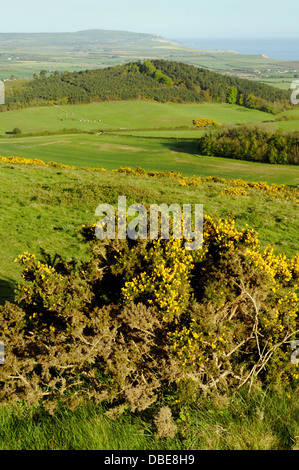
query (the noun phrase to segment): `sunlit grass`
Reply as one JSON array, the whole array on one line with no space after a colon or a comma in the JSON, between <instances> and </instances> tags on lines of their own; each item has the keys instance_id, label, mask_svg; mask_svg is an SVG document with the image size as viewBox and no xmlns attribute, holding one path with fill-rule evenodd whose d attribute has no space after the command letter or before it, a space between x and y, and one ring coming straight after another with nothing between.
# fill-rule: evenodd
<instances>
[{"instance_id":1,"label":"sunlit grass","mask_svg":"<svg viewBox=\"0 0 299 470\"><path fill-rule=\"evenodd\" d=\"M248 395L246 390L241 392L233 393L216 394L204 399L199 397L198 403L188 408L183 406L174 418L179 430L174 438L157 439L155 426L142 415L125 413L115 420L110 417L105 406L98 406L91 404L83 404L73 411L62 408L52 416L40 407L28 408L24 405L20 404L13 407L5 405L0 405L0 450L150 450L299 450L299 428L298 423L299 413L298 400L288 392L278 389L274 391L263 391L257 387Z\"/></svg>"}]
</instances>

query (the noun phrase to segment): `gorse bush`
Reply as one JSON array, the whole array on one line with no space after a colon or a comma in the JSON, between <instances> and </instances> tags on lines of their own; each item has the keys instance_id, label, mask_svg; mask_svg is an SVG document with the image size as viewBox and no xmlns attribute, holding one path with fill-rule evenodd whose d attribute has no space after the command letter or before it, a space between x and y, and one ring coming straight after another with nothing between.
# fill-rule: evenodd
<instances>
[{"instance_id":1,"label":"gorse bush","mask_svg":"<svg viewBox=\"0 0 299 470\"><path fill-rule=\"evenodd\" d=\"M17 128L14 128L12 132L12 134L21 134L22 133L21 129Z\"/></svg>"},{"instance_id":2,"label":"gorse bush","mask_svg":"<svg viewBox=\"0 0 299 470\"><path fill-rule=\"evenodd\" d=\"M216 127L221 125L217 122L213 120L205 118L198 118L193 120L193 125L196 127L204 127L211 126Z\"/></svg>"},{"instance_id":3,"label":"gorse bush","mask_svg":"<svg viewBox=\"0 0 299 470\"><path fill-rule=\"evenodd\" d=\"M299 255L290 260L282 255L275 255L272 247L261 250L256 232L248 228L237 230L233 221L215 220L207 216L204 220L204 243L199 251L185 251L184 240L129 240L96 240L93 225L83 226L81 232L83 239L90 244L91 257L88 262L66 261L59 256L51 257L43 252L40 261L33 254L25 253L15 260L23 267L23 284L19 285L16 294L16 304L7 303L0 308L0 338L6 345L6 361L0 370L0 397L7 402L21 399L31 403L41 401L49 408L55 408L60 400L74 407L81 399L91 399L96 402L108 401L114 406L126 406L133 410L143 411L157 402L173 408L181 400L194 400L197 394L217 388L250 386L256 379L265 384L283 379L295 387L298 376L296 366L291 363L289 343L299 331L298 319L299 301L298 295Z\"/></svg>"}]
</instances>

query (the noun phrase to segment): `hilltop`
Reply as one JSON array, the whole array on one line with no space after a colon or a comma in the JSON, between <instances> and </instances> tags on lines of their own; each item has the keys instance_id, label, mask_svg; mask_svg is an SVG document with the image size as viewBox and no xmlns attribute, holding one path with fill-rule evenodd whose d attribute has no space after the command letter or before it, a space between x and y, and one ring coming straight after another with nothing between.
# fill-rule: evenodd
<instances>
[{"instance_id":1,"label":"hilltop","mask_svg":"<svg viewBox=\"0 0 299 470\"><path fill-rule=\"evenodd\" d=\"M275 114L291 107L290 104L288 91L277 89L268 85L240 78L227 76L180 62L160 60L146 61L139 61L102 69L60 73L56 71L50 76L46 76L46 71L42 71L35 79L21 83L19 87L15 85L7 94L6 106L2 106L2 111L16 109L27 106L51 104L69 104L119 100L152 100L160 102L189 103L218 102L225 102L263 111Z\"/></svg>"}]
</instances>

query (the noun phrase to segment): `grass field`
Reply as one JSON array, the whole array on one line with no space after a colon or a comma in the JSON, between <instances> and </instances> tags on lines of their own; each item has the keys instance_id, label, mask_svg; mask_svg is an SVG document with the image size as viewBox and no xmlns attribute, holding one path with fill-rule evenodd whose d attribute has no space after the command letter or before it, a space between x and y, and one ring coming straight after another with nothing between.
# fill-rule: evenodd
<instances>
[{"instance_id":1,"label":"grass field","mask_svg":"<svg viewBox=\"0 0 299 470\"><path fill-rule=\"evenodd\" d=\"M48 130L57 130L65 128L76 128L87 131L97 129L142 129L171 128L186 126L192 129L192 120L201 117L215 120L221 124L243 122L260 122L271 119L273 115L256 110L252 110L233 105L225 104L168 104L145 101L114 101L116 102L97 103L82 105L52 106L48 107L30 108L0 114L0 135L12 131L14 127L19 127L24 132L40 132Z\"/></svg>"},{"instance_id":2,"label":"grass field","mask_svg":"<svg viewBox=\"0 0 299 470\"><path fill-rule=\"evenodd\" d=\"M193 120L199 118L211 119L221 124L252 123L264 123L275 128L298 130L298 121L294 120L288 121L275 122L275 119L289 115L299 118L299 109L291 110L274 116L268 113L225 103L197 104L170 104L145 101L116 101L112 102L77 105L54 106L23 109L4 113L0 113L0 136L5 136L17 127L21 129L23 133L35 133L75 128L84 131L91 131L98 130L107 131L111 130L124 133L138 133L138 135L158 135L162 132L168 132L167 136L176 137L191 137L194 129Z\"/></svg>"},{"instance_id":3,"label":"grass field","mask_svg":"<svg viewBox=\"0 0 299 470\"><path fill-rule=\"evenodd\" d=\"M167 41L161 46L161 42L156 42L156 38L146 39L134 33L134 41L131 33L117 31L112 41L102 36L102 31L91 31L83 32L83 36L73 32L74 42L70 42L70 36L57 33L51 37L41 39L24 37L6 38L2 35L2 41L0 61L0 79L8 79L12 76L16 78L26 77L30 78L41 70L52 71L74 71L90 69L97 69L113 65L122 64L132 61L148 59L162 59L183 62L217 71L255 80L268 82L274 86L287 88L287 81L291 82L298 69L298 62L275 60L262 55L241 54L234 51L223 51L208 49L195 49L184 45ZM89 35L89 40L85 38Z\"/></svg>"},{"instance_id":4,"label":"grass field","mask_svg":"<svg viewBox=\"0 0 299 470\"><path fill-rule=\"evenodd\" d=\"M86 246L80 242L78 231L82 224L91 223L95 220L95 209L99 204L108 202L116 205L118 195L127 195L128 202L157 203L199 203L204 205L204 213L215 217L235 219L238 226L243 229L246 224L258 230L262 244L274 243L278 251L286 252L291 257L298 251L299 245L298 205L293 202L279 199L273 200L261 191L251 190L247 197L239 196L234 199L220 195L224 185L204 183L198 188L185 188L172 178L157 179L148 177L144 178L116 173L48 168L0 164L1 205L0 210L1 223L0 236L5 242L1 247L0 279L1 287L0 300L12 299L14 288L21 278L20 268L13 261L21 253L27 251L39 254L40 247L48 250L53 254L57 252L69 258L86 256ZM240 176L236 168L233 176Z\"/></svg>"},{"instance_id":5,"label":"grass field","mask_svg":"<svg viewBox=\"0 0 299 470\"><path fill-rule=\"evenodd\" d=\"M192 119L203 117L211 119L222 124L231 123L258 123L277 118L265 113L227 104L167 104L137 101L129 101L58 107L31 108L0 114L0 156L19 156L63 163L80 167L103 167L110 170L124 166L140 166L146 169L169 170L181 171L184 175L219 176L230 178L238 176L250 181L257 180L295 185L299 184L299 167L265 165L197 155L196 139L204 131L193 129ZM61 135L12 136L5 133L10 132L18 126L24 134L64 130ZM293 120L264 124L275 128L296 129L299 121ZM69 134L67 129L75 128L81 131L96 131L96 134ZM290 114L299 116L299 109Z\"/></svg>"}]
</instances>

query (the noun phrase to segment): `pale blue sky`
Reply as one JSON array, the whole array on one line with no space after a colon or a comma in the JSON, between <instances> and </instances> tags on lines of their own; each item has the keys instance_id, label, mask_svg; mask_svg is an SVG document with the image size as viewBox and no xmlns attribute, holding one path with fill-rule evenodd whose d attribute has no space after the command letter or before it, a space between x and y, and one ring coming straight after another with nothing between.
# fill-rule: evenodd
<instances>
[{"instance_id":1,"label":"pale blue sky","mask_svg":"<svg viewBox=\"0 0 299 470\"><path fill-rule=\"evenodd\" d=\"M87 29L113 29L158 34L162 36L171 38L182 37L207 37L211 38L220 37L244 37L248 38L261 37L299 37L299 4L298 0L175 0L46 0L13 0L4 3L0 10L0 32L69 32Z\"/></svg>"}]
</instances>

